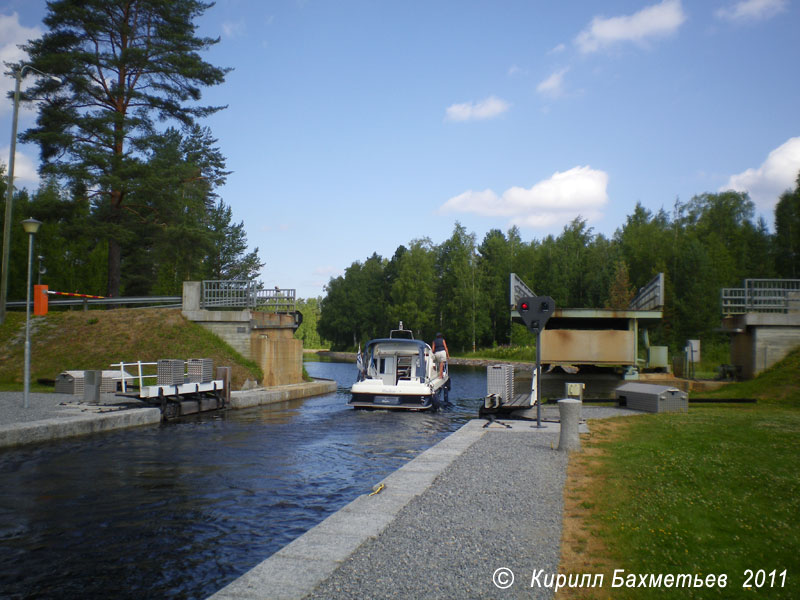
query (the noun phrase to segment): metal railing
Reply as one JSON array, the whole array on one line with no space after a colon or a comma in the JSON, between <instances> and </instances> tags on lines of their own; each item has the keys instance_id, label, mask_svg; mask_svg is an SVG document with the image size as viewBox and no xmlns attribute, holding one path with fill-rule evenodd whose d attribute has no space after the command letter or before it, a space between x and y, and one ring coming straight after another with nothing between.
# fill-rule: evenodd
<instances>
[{"instance_id":1,"label":"metal railing","mask_svg":"<svg viewBox=\"0 0 800 600\"><path fill-rule=\"evenodd\" d=\"M722 316L728 316L755 312L760 313L779 313L800 312L800 279L745 279L743 288L722 288L721 293Z\"/></svg>"},{"instance_id":2,"label":"metal railing","mask_svg":"<svg viewBox=\"0 0 800 600\"><path fill-rule=\"evenodd\" d=\"M202 282L202 308L207 309L233 308L238 309L248 308L254 310L278 313L296 313L296 290L275 288L269 289L259 289L257 283L252 281L239 281L207 280ZM144 308L157 306L164 308L180 308L182 304L182 296L142 296L144 297L94 298L67 298L47 301L50 306L82 306L86 309L96 306L137 305ZM5 304L9 308L25 308L26 301L12 301Z\"/></svg>"},{"instance_id":3,"label":"metal railing","mask_svg":"<svg viewBox=\"0 0 800 600\"><path fill-rule=\"evenodd\" d=\"M68 298L55 300L51 299L47 301L49 306L82 306L86 309L91 306L137 305L141 308L159 307L160 308L181 308L182 296L142 296L144 297L94 298ZM23 301L12 301L7 303L7 308L25 308L27 302Z\"/></svg>"},{"instance_id":4,"label":"metal railing","mask_svg":"<svg viewBox=\"0 0 800 600\"><path fill-rule=\"evenodd\" d=\"M664 272L658 274L649 282L638 291L636 296L631 301L629 305L629 310L639 310L643 311L650 310L657 310L663 308L665 292Z\"/></svg>"},{"instance_id":5,"label":"metal railing","mask_svg":"<svg viewBox=\"0 0 800 600\"><path fill-rule=\"evenodd\" d=\"M246 308L268 312L285 313L291 313L296 311L296 294L294 289L281 289L277 287L270 289L259 289L257 282L242 280L204 280L202 284L202 302L201 307L205 309L232 308Z\"/></svg>"}]
</instances>

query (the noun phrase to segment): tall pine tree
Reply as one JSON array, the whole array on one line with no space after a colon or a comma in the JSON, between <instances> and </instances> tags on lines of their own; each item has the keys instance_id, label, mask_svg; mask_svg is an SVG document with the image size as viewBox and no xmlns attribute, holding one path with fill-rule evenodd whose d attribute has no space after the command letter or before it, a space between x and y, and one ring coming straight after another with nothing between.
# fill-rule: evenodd
<instances>
[{"instance_id":1,"label":"tall pine tree","mask_svg":"<svg viewBox=\"0 0 800 600\"><path fill-rule=\"evenodd\" d=\"M219 41L197 36L194 23L212 4L194 0L51 0L44 21L49 30L43 37L25 46L32 66L44 72L60 76L65 82L60 86L48 78L39 78L25 96L46 99L40 104L37 125L23 133L22 140L40 145L44 172L66 179L76 188L86 189L104 220L104 232L108 240L108 295L120 296L122 252L124 232L122 213L135 182L139 185L158 174L147 168L143 159L158 136L156 121L175 121L186 126L224 107L200 106L201 87L222 84L227 70L215 67L201 59L200 53Z\"/></svg>"}]
</instances>

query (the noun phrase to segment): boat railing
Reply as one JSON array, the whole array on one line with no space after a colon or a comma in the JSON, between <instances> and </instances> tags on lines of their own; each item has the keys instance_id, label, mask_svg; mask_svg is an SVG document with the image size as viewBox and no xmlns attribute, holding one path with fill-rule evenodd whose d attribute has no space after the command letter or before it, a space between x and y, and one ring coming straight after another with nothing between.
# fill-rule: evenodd
<instances>
[{"instance_id":1,"label":"boat railing","mask_svg":"<svg viewBox=\"0 0 800 600\"><path fill-rule=\"evenodd\" d=\"M405 329L402 322L400 320L398 329L392 330L390 332L389 339L409 339L414 340L413 330ZM408 334L402 336L398 334Z\"/></svg>"}]
</instances>

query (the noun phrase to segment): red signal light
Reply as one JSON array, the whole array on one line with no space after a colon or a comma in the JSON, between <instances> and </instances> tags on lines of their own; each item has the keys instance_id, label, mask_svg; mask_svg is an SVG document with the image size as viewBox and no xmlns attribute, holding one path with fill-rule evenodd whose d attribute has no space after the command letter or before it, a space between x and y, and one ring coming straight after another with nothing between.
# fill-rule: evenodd
<instances>
[{"instance_id":1,"label":"red signal light","mask_svg":"<svg viewBox=\"0 0 800 600\"><path fill-rule=\"evenodd\" d=\"M527 311L529 308L529 304L526 302L522 302L520 308L522 309L520 310Z\"/></svg>"}]
</instances>

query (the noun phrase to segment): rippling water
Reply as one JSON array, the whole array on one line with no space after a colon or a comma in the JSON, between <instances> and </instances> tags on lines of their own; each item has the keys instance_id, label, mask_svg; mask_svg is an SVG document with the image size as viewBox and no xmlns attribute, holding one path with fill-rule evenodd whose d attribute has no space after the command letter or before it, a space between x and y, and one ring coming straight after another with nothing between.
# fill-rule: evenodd
<instances>
[{"instance_id":1,"label":"rippling water","mask_svg":"<svg viewBox=\"0 0 800 600\"><path fill-rule=\"evenodd\" d=\"M310 375L337 380L340 390L334 394L286 403L274 408L258 408L190 417L158 427L130 430L0 452L0 597L5 598L205 598L359 495L371 490L372 485L473 417L485 392L485 369L453 368L452 408L434 414L355 411L345 405L356 372L353 363L305 363Z\"/></svg>"}]
</instances>

